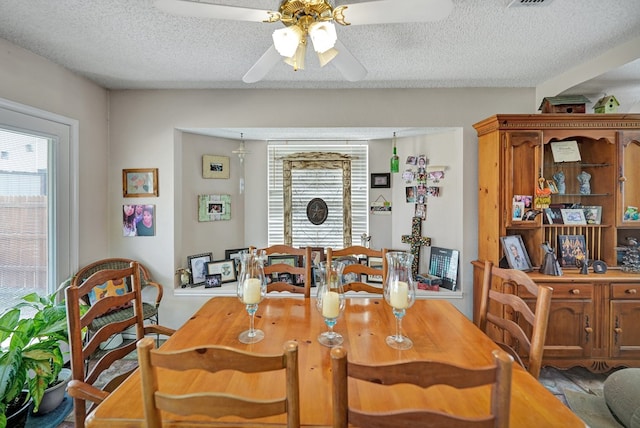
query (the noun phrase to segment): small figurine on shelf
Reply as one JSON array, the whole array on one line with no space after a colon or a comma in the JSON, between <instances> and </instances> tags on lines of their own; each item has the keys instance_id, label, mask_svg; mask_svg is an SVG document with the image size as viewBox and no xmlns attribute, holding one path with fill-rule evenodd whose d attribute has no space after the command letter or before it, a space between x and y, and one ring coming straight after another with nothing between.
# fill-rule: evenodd
<instances>
[{"instance_id":1,"label":"small figurine on shelf","mask_svg":"<svg viewBox=\"0 0 640 428\"><path fill-rule=\"evenodd\" d=\"M544 251L544 259L539 271L544 274L549 275L558 276L562 276L563 272L558 261L553 248L551 248L548 242L543 242L541 245Z\"/></svg>"},{"instance_id":2,"label":"small figurine on shelf","mask_svg":"<svg viewBox=\"0 0 640 428\"><path fill-rule=\"evenodd\" d=\"M554 180L555 180L558 192L558 194L565 194L566 187L565 182L565 177L564 173L561 169L553 175Z\"/></svg>"},{"instance_id":3,"label":"small figurine on shelf","mask_svg":"<svg viewBox=\"0 0 640 428\"><path fill-rule=\"evenodd\" d=\"M587 195L591 193L590 182L591 176L588 172L584 171L582 171L577 177L578 183L579 181L580 187L579 185L580 194Z\"/></svg>"},{"instance_id":4,"label":"small figurine on shelf","mask_svg":"<svg viewBox=\"0 0 640 428\"><path fill-rule=\"evenodd\" d=\"M180 268L176 270L175 274L180 276L181 287L184 288L189 284L190 276L190 270L186 268Z\"/></svg>"}]
</instances>

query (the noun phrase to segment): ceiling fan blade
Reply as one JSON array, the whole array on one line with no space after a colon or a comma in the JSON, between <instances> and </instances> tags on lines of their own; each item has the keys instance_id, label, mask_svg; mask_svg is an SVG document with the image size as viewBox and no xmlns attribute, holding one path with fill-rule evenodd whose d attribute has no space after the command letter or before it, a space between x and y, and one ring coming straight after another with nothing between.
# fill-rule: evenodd
<instances>
[{"instance_id":1,"label":"ceiling fan blade","mask_svg":"<svg viewBox=\"0 0 640 428\"><path fill-rule=\"evenodd\" d=\"M156 0L154 4L158 8L171 14L192 17L221 19L230 20L259 22L268 21L272 15L270 11L223 5L219 5L185 0Z\"/></svg>"},{"instance_id":2,"label":"ceiling fan blade","mask_svg":"<svg viewBox=\"0 0 640 428\"><path fill-rule=\"evenodd\" d=\"M341 73L345 79L352 82L359 81L365 78L367 74L367 70L364 67L353 55L346 47L345 45L338 40L335 45L335 48L339 53L331 62Z\"/></svg>"},{"instance_id":3,"label":"ceiling fan blade","mask_svg":"<svg viewBox=\"0 0 640 428\"><path fill-rule=\"evenodd\" d=\"M282 58L273 45L272 45L247 72L242 79L244 83L254 83L263 79L266 75Z\"/></svg>"},{"instance_id":4,"label":"ceiling fan blade","mask_svg":"<svg viewBox=\"0 0 640 428\"><path fill-rule=\"evenodd\" d=\"M353 25L384 24L395 23L424 22L440 20L446 18L451 12L453 8L452 0L383 0L381 1L373 1L344 5L348 7L344 11L345 21Z\"/></svg>"}]
</instances>

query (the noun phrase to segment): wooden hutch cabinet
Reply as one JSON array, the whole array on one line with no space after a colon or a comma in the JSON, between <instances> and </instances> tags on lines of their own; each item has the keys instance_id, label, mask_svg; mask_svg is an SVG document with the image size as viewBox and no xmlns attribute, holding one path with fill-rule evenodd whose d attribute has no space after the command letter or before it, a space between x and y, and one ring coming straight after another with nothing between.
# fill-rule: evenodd
<instances>
[{"instance_id":1,"label":"wooden hutch cabinet","mask_svg":"<svg viewBox=\"0 0 640 428\"><path fill-rule=\"evenodd\" d=\"M620 267L617 248L627 243L627 238L640 239L640 219L632 215L633 207L640 208L640 114L537 114L533 115L495 115L474 125L478 135L478 186L478 261L474 263L474 319L477 319L484 260L490 260L498 265L504 254L500 241L501 236L521 235L534 269L529 275L540 285L549 285L554 289L543 364L563 368L582 366L596 372L603 372L617 366L640 366L640 273L623 272ZM514 219L514 195L535 195L535 190L553 178L561 170L565 177L565 191L551 194L551 204L576 204L601 207L600 223L583 225L549 224L544 213L527 220ZM545 255L541 243L548 242L552 248L557 249L559 235L583 235L589 259L604 261L608 267L607 272L582 274L577 268L563 267L563 276L544 275L538 271ZM576 141L581 161L556 162L550 143ZM590 192L581 191L578 175L584 172L590 174ZM519 289L525 299L534 300ZM500 307L492 307L491 311L500 311Z\"/></svg>"}]
</instances>

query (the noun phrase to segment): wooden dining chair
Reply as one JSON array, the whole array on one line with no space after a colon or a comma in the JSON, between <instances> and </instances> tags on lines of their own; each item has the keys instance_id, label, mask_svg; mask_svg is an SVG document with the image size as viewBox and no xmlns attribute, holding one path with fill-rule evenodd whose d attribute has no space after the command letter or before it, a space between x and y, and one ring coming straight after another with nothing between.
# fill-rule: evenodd
<instances>
[{"instance_id":1,"label":"wooden dining chair","mask_svg":"<svg viewBox=\"0 0 640 428\"><path fill-rule=\"evenodd\" d=\"M345 428L350 425L365 428L422 427L434 427L503 428L509 427L510 396L513 358L502 350L493 350L494 364L483 367L462 367L443 362L422 360L375 366L358 364L348 361L346 349L336 346L331 351L332 376L333 428ZM356 379L381 385L412 384L425 389L435 385L447 385L457 389L472 388L492 384L489 414L475 418L471 418L443 412L433 408L412 408L400 409L390 412L370 412L349 405L349 379ZM400 401L403 397L393 397L390 390L389 401Z\"/></svg>"},{"instance_id":2,"label":"wooden dining chair","mask_svg":"<svg viewBox=\"0 0 640 428\"><path fill-rule=\"evenodd\" d=\"M539 286L523 271L512 269L505 269L494 266L492 262L486 260L484 269L482 289L478 319L478 327L487 334L504 350L510 353L518 363L527 369L531 375L538 379L541 370L543 354L553 289L547 286ZM522 298L520 294L528 294L531 298L529 303ZM535 313L531 308L535 300ZM497 277L501 282L494 281Z\"/></svg>"},{"instance_id":3,"label":"wooden dining chair","mask_svg":"<svg viewBox=\"0 0 640 428\"><path fill-rule=\"evenodd\" d=\"M128 267L120 269L103 269L95 272L86 278L79 276L74 277L70 286L65 289L66 305L71 361L72 379L68 386L68 394L73 397L75 426L82 428L87 414L87 400L95 404L105 399L136 367L109 380L101 389L94 385L102 373L116 362L135 350L136 340L125 341L117 347L100 349L101 344L131 328L135 329L136 338L140 339L149 334L171 335L174 330L155 324L145 324L142 306L141 275L139 264L133 260ZM122 312L117 313L118 321L109 320L113 313L125 307L131 307L130 317L122 319ZM98 320L104 321L96 331L91 331L91 325ZM90 305L86 304L90 301L94 302Z\"/></svg>"},{"instance_id":4,"label":"wooden dining chair","mask_svg":"<svg viewBox=\"0 0 640 428\"><path fill-rule=\"evenodd\" d=\"M358 263L347 264L343 271L343 277L348 278L351 273L357 275L359 279L343 284L344 291L362 291L374 294L383 294L383 289L382 285L386 277L387 270L386 249L376 250L360 246L351 246L341 249L337 249L327 248L327 262L344 257L356 257L363 256L380 258L382 263L380 267L376 267ZM369 282L364 282L361 275L374 276L381 278L381 282L379 286L373 285Z\"/></svg>"},{"instance_id":5,"label":"wooden dining chair","mask_svg":"<svg viewBox=\"0 0 640 428\"><path fill-rule=\"evenodd\" d=\"M311 247L298 248L291 246L279 244L263 248L267 256L291 256L303 259L295 266L282 262L267 264L264 268L264 273L272 280L268 283L267 290L268 293L275 292L289 292L299 294L304 294L304 298L310 298L311 293L312 275ZM293 283L286 282L279 277L275 276L281 273L288 274L289 278L293 281L297 278L303 277L303 286L294 285ZM254 250L254 247L250 247L250 251Z\"/></svg>"},{"instance_id":6,"label":"wooden dining chair","mask_svg":"<svg viewBox=\"0 0 640 428\"><path fill-rule=\"evenodd\" d=\"M286 341L282 355L262 355L222 346L206 346L173 351L156 350L152 338L146 338L139 341L137 346L142 385L143 401L146 424L148 428L162 428L161 410L182 415L198 414L216 418L233 415L248 419L252 419L287 413L287 427L298 428L300 423L299 378L297 341ZM172 370L159 375L184 375L172 373L190 370L202 370L212 372L231 370L247 373L258 373L285 369L286 396L269 400L257 400L221 392L191 391L187 394L177 395L158 389L159 381L158 368ZM206 426L217 426L207 422Z\"/></svg>"}]
</instances>

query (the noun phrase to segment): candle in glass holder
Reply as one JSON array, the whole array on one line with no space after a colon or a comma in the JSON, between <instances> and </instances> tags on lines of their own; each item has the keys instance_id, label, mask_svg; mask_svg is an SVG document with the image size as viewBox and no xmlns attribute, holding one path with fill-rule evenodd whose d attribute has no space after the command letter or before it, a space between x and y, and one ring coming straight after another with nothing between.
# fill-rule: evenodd
<instances>
[{"instance_id":1,"label":"candle in glass holder","mask_svg":"<svg viewBox=\"0 0 640 428\"><path fill-rule=\"evenodd\" d=\"M406 309L408 306L408 283L399 280L396 284L391 284L390 289L390 302L391 306L397 309Z\"/></svg>"},{"instance_id":2,"label":"candle in glass holder","mask_svg":"<svg viewBox=\"0 0 640 428\"><path fill-rule=\"evenodd\" d=\"M339 304L340 306L339 298L339 294L335 292L328 292L324 294L322 302L322 313L323 317L332 319L333 318L337 318L339 315Z\"/></svg>"},{"instance_id":3,"label":"candle in glass holder","mask_svg":"<svg viewBox=\"0 0 640 428\"><path fill-rule=\"evenodd\" d=\"M260 302L261 298L261 281L256 278L249 278L244 281L243 286L243 302L246 304L256 304Z\"/></svg>"}]
</instances>

